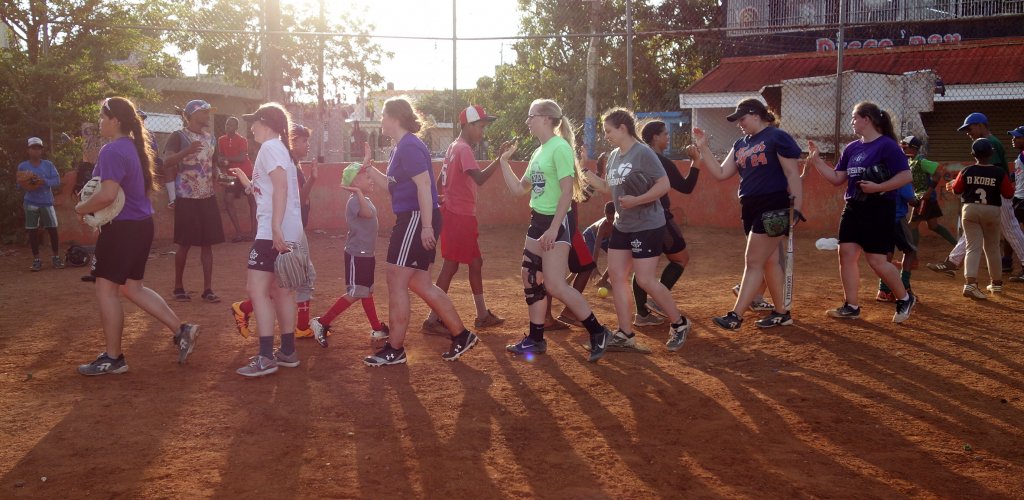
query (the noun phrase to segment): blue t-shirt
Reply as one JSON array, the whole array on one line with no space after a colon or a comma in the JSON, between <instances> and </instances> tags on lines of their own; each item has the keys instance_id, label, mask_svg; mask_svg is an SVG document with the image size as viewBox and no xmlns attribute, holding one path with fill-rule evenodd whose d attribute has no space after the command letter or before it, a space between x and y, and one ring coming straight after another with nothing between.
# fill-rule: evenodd
<instances>
[{"instance_id":1,"label":"blue t-shirt","mask_svg":"<svg viewBox=\"0 0 1024 500\"><path fill-rule=\"evenodd\" d=\"M896 192L898 197L896 205L896 216L895 220L898 221L906 217L908 210L908 202L915 200L916 196L912 183L909 183L899 188Z\"/></svg>"},{"instance_id":2,"label":"blue t-shirt","mask_svg":"<svg viewBox=\"0 0 1024 500\"><path fill-rule=\"evenodd\" d=\"M909 169L908 160L898 143L890 137L884 135L866 144L859 140L849 143L844 150L838 163L835 168L836 171L845 171L849 177L844 199L849 200L856 197L858 190L858 183L861 179L864 171L876 164L884 164L892 176ZM897 194L894 190L881 194L887 198L896 201Z\"/></svg>"},{"instance_id":3,"label":"blue t-shirt","mask_svg":"<svg viewBox=\"0 0 1024 500\"><path fill-rule=\"evenodd\" d=\"M114 220L143 220L153 216L154 210L145 190L141 166L136 148L131 138L123 137L102 146L92 176L99 176L102 181L112 180L118 183L125 194L125 202L121 211Z\"/></svg>"},{"instance_id":4,"label":"blue t-shirt","mask_svg":"<svg viewBox=\"0 0 1024 500\"><path fill-rule=\"evenodd\" d=\"M778 157L797 159L801 157L801 149L789 134L776 127L769 126L756 134L738 139L733 146L734 158L740 178L739 190L738 194L740 198L750 195L765 195L788 190L788 182Z\"/></svg>"},{"instance_id":5,"label":"blue t-shirt","mask_svg":"<svg viewBox=\"0 0 1024 500\"><path fill-rule=\"evenodd\" d=\"M401 138L392 154L387 170L388 187L392 200L393 213L397 213L420 210L417 195L417 187L412 177L421 173L427 172L431 187L432 207L438 208L438 196L433 176L432 165L428 149L422 141L412 133L408 133Z\"/></svg>"},{"instance_id":6,"label":"blue t-shirt","mask_svg":"<svg viewBox=\"0 0 1024 500\"><path fill-rule=\"evenodd\" d=\"M60 185L60 176L54 164L48 160L43 159L38 166L33 165L30 161L26 160L20 163L17 168L18 171L29 171L35 173L38 177L46 182L46 187L30 191L25 191L24 202L33 205L41 207L53 206L55 200L51 189Z\"/></svg>"}]
</instances>

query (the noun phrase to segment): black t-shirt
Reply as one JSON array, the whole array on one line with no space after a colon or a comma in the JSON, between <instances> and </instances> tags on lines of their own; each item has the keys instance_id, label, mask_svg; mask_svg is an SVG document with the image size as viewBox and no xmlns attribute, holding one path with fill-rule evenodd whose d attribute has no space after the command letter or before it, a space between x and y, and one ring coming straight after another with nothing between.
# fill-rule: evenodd
<instances>
[{"instance_id":1,"label":"black t-shirt","mask_svg":"<svg viewBox=\"0 0 1024 500\"><path fill-rule=\"evenodd\" d=\"M1009 198L1013 196L1014 188L1007 174L1001 167L993 165L980 165L976 164L964 168L955 180L953 189L955 193L960 194L963 203L980 204L994 206L1001 206L1003 196Z\"/></svg>"},{"instance_id":2,"label":"black t-shirt","mask_svg":"<svg viewBox=\"0 0 1024 500\"><path fill-rule=\"evenodd\" d=\"M661 154L656 152L656 154L666 172L667 177L669 178L671 188L684 194L690 194L693 190L696 184L699 174L699 170L695 168L691 168L686 178L683 177L678 168L671 160ZM667 216L671 217L669 212L670 208L670 202L669 195L666 193L660 200L660 201Z\"/></svg>"}]
</instances>

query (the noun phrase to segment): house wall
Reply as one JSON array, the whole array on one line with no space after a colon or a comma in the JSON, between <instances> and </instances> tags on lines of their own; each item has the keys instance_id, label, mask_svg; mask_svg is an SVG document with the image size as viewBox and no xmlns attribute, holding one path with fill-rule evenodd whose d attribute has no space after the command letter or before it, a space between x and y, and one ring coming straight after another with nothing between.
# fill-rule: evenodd
<instances>
[{"instance_id":1,"label":"house wall","mask_svg":"<svg viewBox=\"0 0 1024 500\"><path fill-rule=\"evenodd\" d=\"M934 112L921 114L927 132L926 151L928 158L938 161L967 161L971 158L970 141L964 132L957 131L966 116L973 112L982 112L989 118L990 130L1007 148L1007 156L1012 158L1010 138L1006 132L1024 124L1024 98L1014 100L955 102L936 102Z\"/></svg>"}]
</instances>

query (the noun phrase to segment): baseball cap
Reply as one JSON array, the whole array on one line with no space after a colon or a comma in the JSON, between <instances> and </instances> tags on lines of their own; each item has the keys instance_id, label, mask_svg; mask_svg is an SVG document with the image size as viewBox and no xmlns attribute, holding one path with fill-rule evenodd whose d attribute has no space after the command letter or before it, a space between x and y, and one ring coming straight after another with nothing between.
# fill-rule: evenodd
<instances>
[{"instance_id":1,"label":"baseball cap","mask_svg":"<svg viewBox=\"0 0 1024 500\"><path fill-rule=\"evenodd\" d=\"M311 130L301 124L293 123L291 130L291 137L302 137L309 138L311 135Z\"/></svg>"},{"instance_id":2,"label":"baseball cap","mask_svg":"<svg viewBox=\"0 0 1024 500\"><path fill-rule=\"evenodd\" d=\"M1009 131L1008 132L1010 136L1017 138L1024 138L1024 125L1023 125L1013 130Z\"/></svg>"},{"instance_id":3,"label":"baseball cap","mask_svg":"<svg viewBox=\"0 0 1024 500\"><path fill-rule=\"evenodd\" d=\"M957 129L957 131L963 131L967 129L970 125L981 124L988 124L987 117L981 113L976 112L968 115L965 119L962 126Z\"/></svg>"},{"instance_id":4,"label":"baseball cap","mask_svg":"<svg viewBox=\"0 0 1024 500\"><path fill-rule=\"evenodd\" d=\"M991 156L993 152L993 147L990 141L985 138L979 138L972 142L972 154L977 158L987 158Z\"/></svg>"},{"instance_id":5,"label":"baseball cap","mask_svg":"<svg viewBox=\"0 0 1024 500\"><path fill-rule=\"evenodd\" d=\"M42 140L38 137L32 137L27 140L27 146L30 147L36 146L40 147L44 147L44 144Z\"/></svg>"},{"instance_id":6,"label":"baseball cap","mask_svg":"<svg viewBox=\"0 0 1024 500\"><path fill-rule=\"evenodd\" d=\"M478 105L472 105L460 112L459 121L460 119L460 124L466 125L464 124L474 123L478 121L494 122L498 117L487 115L483 107Z\"/></svg>"},{"instance_id":7,"label":"baseball cap","mask_svg":"<svg viewBox=\"0 0 1024 500\"><path fill-rule=\"evenodd\" d=\"M355 178L362 169L362 164L354 162L345 167L342 173L342 186L350 186Z\"/></svg>"},{"instance_id":8,"label":"baseball cap","mask_svg":"<svg viewBox=\"0 0 1024 500\"><path fill-rule=\"evenodd\" d=\"M206 101L197 99L188 102L185 107L184 110L185 115L190 117L194 112L201 110L207 110L214 111L214 108Z\"/></svg>"},{"instance_id":9,"label":"baseball cap","mask_svg":"<svg viewBox=\"0 0 1024 500\"><path fill-rule=\"evenodd\" d=\"M733 122L748 114L755 114L762 116L767 114L767 108L761 101L755 98L749 98L739 102L734 112L726 117L728 121Z\"/></svg>"},{"instance_id":10,"label":"baseball cap","mask_svg":"<svg viewBox=\"0 0 1024 500\"><path fill-rule=\"evenodd\" d=\"M923 144L922 140L910 134L901 140L901 144L907 146L916 148L920 148Z\"/></svg>"},{"instance_id":11,"label":"baseball cap","mask_svg":"<svg viewBox=\"0 0 1024 500\"><path fill-rule=\"evenodd\" d=\"M253 113L242 115L242 118L249 123L260 121L275 131L287 131L294 134L294 130L289 130L288 125L289 120L285 110L277 104L264 104Z\"/></svg>"},{"instance_id":12,"label":"baseball cap","mask_svg":"<svg viewBox=\"0 0 1024 500\"><path fill-rule=\"evenodd\" d=\"M143 120L147 119L148 116L146 112L141 109L138 109L137 111L137 115Z\"/></svg>"}]
</instances>

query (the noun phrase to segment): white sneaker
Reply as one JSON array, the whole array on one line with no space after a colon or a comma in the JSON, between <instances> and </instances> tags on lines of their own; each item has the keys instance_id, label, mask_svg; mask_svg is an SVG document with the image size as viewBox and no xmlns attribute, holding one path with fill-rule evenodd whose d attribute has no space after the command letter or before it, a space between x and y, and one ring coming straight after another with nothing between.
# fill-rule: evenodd
<instances>
[{"instance_id":1,"label":"white sneaker","mask_svg":"<svg viewBox=\"0 0 1024 500\"><path fill-rule=\"evenodd\" d=\"M635 335L631 337L626 335L622 330L617 330L608 342L608 347L629 348L635 348L636 344L636 340Z\"/></svg>"},{"instance_id":2,"label":"white sneaker","mask_svg":"<svg viewBox=\"0 0 1024 500\"><path fill-rule=\"evenodd\" d=\"M654 314L649 314L645 315L635 314L634 316L633 325L638 326L655 326L663 324L665 320L661 317Z\"/></svg>"}]
</instances>

